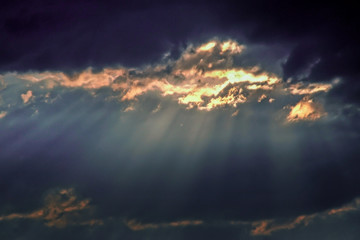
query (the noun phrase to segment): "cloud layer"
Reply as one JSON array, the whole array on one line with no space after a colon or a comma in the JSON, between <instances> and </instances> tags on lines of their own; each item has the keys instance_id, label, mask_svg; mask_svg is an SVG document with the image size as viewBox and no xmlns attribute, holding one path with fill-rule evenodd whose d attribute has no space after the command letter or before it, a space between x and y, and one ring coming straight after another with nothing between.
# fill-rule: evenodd
<instances>
[{"instance_id":1,"label":"cloud layer","mask_svg":"<svg viewBox=\"0 0 360 240\"><path fill-rule=\"evenodd\" d=\"M35 84L40 84L47 89L51 89L57 86L61 86L69 88L82 88L90 91L105 88L109 88L118 93L119 101L131 102L126 111L133 110L132 101L137 101L140 96L150 93L156 93L162 97L171 97L181 105L183 105L188 109L194 108L199 110L208 111L224 107L234 108L246 102L256 101L261 102L267 97L267 102L271 103L279 97L285 97L289 95L299 95L308 98L313 95L327 92L338 82L328 83L284 83L280 77L273 73L262 70L257 65L242 67L235 62L236 57L241 57L246 47L233 40L222 41L212 40L206 43L196 46L190 45L183 51L178 59L174 60L168 59L163 63L152 65L139 69L131 69L123 67L115 68L107 68L99 72L95 73L90 69L74 74L70 76L61 72L31 72L24 74L8 74L3 76L7 78L14 77L28 81ZM299 101L296 106L292 107L287 120L290 122L295 120L315 120L325 115L320 103L314 104L311 99ZM28 89L27 93L20 94L25 104L32 98L32 91Z\"/></svg>"}]
</instances>

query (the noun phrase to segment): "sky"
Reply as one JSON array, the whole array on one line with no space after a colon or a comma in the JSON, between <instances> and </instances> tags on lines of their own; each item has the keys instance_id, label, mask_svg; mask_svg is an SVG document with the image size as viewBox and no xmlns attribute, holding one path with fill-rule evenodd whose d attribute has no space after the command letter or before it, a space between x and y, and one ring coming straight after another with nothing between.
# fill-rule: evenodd
<instances>
[{"instance_id":1,"label":"sky","mask_svg":"<svg viewBox=\"0 0 360 240\"><path fill-rule=\"evenodd\" d=\"M352 2L328 3L300 1L214 1L193 0L171 1L110 1L80 0L51 2L43 0L26 1L14 0L1 2L0 16L0 239L110 239L158 240L205 239L249 239L262 240L301 239L354 240L360 238L360 120L360 70L357 59L360 53L358 30L359 22L357 10Z\"/></svg>"}]
</instances>

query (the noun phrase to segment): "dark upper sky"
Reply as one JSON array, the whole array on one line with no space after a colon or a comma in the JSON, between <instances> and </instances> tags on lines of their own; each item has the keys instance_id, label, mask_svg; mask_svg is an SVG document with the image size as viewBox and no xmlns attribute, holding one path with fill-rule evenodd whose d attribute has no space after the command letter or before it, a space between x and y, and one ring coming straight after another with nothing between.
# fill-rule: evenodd
<instances>
[{"instance_id":1,"label":"dark upper sky","mask_svg":"<svg viewBox=\"0 0 360 240\"><path fill-rule=\"evenodd\" d=\"M326 3L295 1L73 1L39 1L2 1L0 12L0 239L64 239L356 239L359 235L360 179L358 175L360 150L360 70L357 58L360 53L358 32L359 21L357 9L352 2Z\"/></svg>"},{"instance_id":2,"label":"dark upper sky","mask_svg":"<svg viewBox=\"0 0 360 240\"><path fill-rule=\"evenodd\" d=\"M312 70L309 78L313 81L325 81L334 77L342 77L353 86L343 86L337 92L348 91L347 98L357 99L359 87L356 80L359 75L357 56L359 52L357 28L359 24L356 8L353 3L345 1L341 3L321 3L310 1L196 1L62 1L58 2L40 1L11 1L2 4L0 15L1 40L0 71L57 70L69 72L78 71L90 66L96 69L120 65L136 67L158 61L164 52L170 51L177 58L179 49L189 42L201 42L213 36L235 37L251 43L268 44L276 43L288 46L290 56L283 67L283 78L296 77L317 59L322 59Z\"/></svg>"}]
</instances>

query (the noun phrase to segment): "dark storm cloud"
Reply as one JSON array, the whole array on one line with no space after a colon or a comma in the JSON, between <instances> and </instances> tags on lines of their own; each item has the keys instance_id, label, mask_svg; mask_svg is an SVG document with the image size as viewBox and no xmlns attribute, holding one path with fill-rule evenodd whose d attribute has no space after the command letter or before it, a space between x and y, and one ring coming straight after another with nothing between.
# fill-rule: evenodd
<instances>
[{"instance_id":1,"label":"dark storm cloud","mask_svg":"<svg viewBox=\"0 0 360 240\"><path fill-rule=\"evenodd\" d=\"M50 69L73 71L91 66L95 68L119 64L136 66L160 59L165 52L171 50L174 46L187 40L190 35L203 35L212 24L216 18L205 4L199 4L175 3L136 1L128 3L122 1L105 3L94 1L72 1L53 3L43 1L19 2L13 2L1 8L1 30L2 34L1 45L1 71L14 70L18 71L31 69L38 70ZM216 27L209 28L210 32Z\"/></svg>"}]
</instances>

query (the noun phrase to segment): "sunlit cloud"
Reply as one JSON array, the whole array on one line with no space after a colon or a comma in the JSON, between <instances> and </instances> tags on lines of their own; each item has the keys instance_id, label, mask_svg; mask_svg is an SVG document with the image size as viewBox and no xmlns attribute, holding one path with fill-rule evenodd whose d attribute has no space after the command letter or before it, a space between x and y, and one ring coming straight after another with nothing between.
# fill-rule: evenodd
<instances>
[{"instance_id":1,"label":"sunlit cloud","mask_svg":"<svg viewBox=\"0 0 360 240\"><path fill-rule=\"evenodd\" d=\"M70 188L71 189L62 189L51 193L46 196L44 204L42 208L36 210L29 213L13 213L6 215L0 216L0 221L8 221L18 219L25 219L42 220L46 226L52 227L61 228L71 225L102 225L103 221L99 219L86 219L87 211L91 210L90 200L86 199L80 200L76 195L74 189Z\"/></svg>"},{"instance_id":2,"label":"sunlit cloud","mask_svg":"<svg viewBox=\"0 0 360 240\"><path fill-rule=\"evenodd\" d=\"M10 221L18 219L24 219L42 221L46 226L50 227L63 228L69 226L87 226L104 225L104 220L92 217L94 208L90 203L90 199L82 199L77 196L74 189L70 188L53 191L45 197L44 204L42 208L26 213L12 213L0 216L0 221ZM348 213L360 210L360 199L356 197L353 201L338 208L329 209L322 212L301 215L293 218L269 219L250 221L229 221L220 223L227 225L237 227L235 226L250 227L251 229L250 234L254 236L267 236L279 231L290 230L300 227L306 227L314 221L323 220L332 217L341 216ZM200 219L194 220L187 219L165 222L152 222L144 223L135 219L123 220L123 224L133 231L141 231L151 229L178 228L181 227L194 227L204 225L212 225L216 226L219 222L206 222ZM109 219L117 219L112 217Z\"/></svg>"},{"instance_id":3,"label":"sunlit cloud","mask_svg":"<svg viewBox=\"0 0 360 240\"><path fill-rule=\"evenodd\" d=\"M285 230L289 230L294 229L301 226L308 226L312 221L319 220L324 220L331 216L337 216L345 214L349 212L358 211L360 210L360 199L356 197L352 202L341 207L332 209L317 213L299 216L293 219L288 220L284 221L279 221L275 219L256 221L251 224L253 228L251 231L251 235L270 235L274 232Z\"/></svg>"},{"instance_id":4,"label":"sunlit cloud","mask_svg":"<svg viewBox=\"0 0 360 240\"><path fill-rule=\"evenodd\" d=\"M241 56L246 47L233 40L222 41L215 39L198 46L190 44L182 53L179 58L141 68L128 68L124 67L112 68L105 68L101 71L95 72L90 68L76 74L70 75L60 72L44 72L10 73L1 77L11 76L35 83L40 83L42 88L52 88L59 86L70 88L82 88L90 91L102 88L111 88L120 102L127 102L128 106L123 112L135 111L133 102L137 102L141 96L150 93L156 94L160 97L168 97L187 109L196 109L202 111L210 111L221 108L237 108L242 104L250 102L262 102L266 100L271 103L280 96L295 95L305 95L309 100L304 99L292 108L287 118L287 122L295 122L301 120L316 120L325 115L321 105L310 100L312 95L322 92L328 92L335 83L310 83L306 84L302 82L292 84L283 82L281 77L271 72L264 71L258 65L243 67L234 64L234 56ZM21 96L25 104L33 98L31 90Z\"/></svg>"},{"instance_id":5,"label":"sunlit cloud","mask_svg":"<svg viewBox=\"0 0 360 240\"><path fill-rule=\"evenodd\" d=\"M345 214L345 213L359 210L360 206L360 198L356 198L355 200L350 203L338 208L331 209L326 212L329 215L338 215Z\"/></svg>"},{"instance_id":6,"label":"sunlit cloud","mask_svg":"<svg viewBox=\"0 0 360 240\"><path fill-rule=\"evenodd\" d=\"M270 220L256 221L251 224L253 228L251 231L251 235L271 235L273 232L283 230L290 230L295 228L301 225L307 226L310 222L316 215L301 215L292 220L288 221L284 223L278 223L274 220Z\"/></svg>"},{"instance_id":7,"label":"sunlit cloud","mask_svg":"<svg viewBox=\"0 0 360 240\"><path fill-rule=\"evenodd\" d=\"M7 114L7 112L5 111L1 111L0 114L0 119L4 118Z\"/></svg>"},{"instance_id":8,"label":"sunlit cloud","mask_svg":"<svg viewBox=\"0 0 360 240\"><path fill-rule=\"evenodd\" d=\"M234 117L238 115L239 114L239 110L235 110L237 111L233 112L231 116Z\"/></svg>"},{"instance_id":9,"label":"sunlit cloud","mask_svg":"<svg viewBox=\"0 0 360 240\"><path fill-rule=\"evenodd\" d=\"M66 87L81 87L87 89L97 89L103 87L110 86L116 78L124 74L123 68L117 69L104 68L101 72L97 73L93 73L90 67L84 71L70 76L64 73L60 72L50 72L48 71L40 73L33 73L21 74L15 75L19 78L30 81L36 83L40 82L44 82L48 85L45 87L52 88L57 85L60 85Z\"/></svg>"},{"instance_id":10,"label":"sunlit cloud","mask_svg":"<svg viewBox=\"0 0 360 240\"><path fill-rule=\"evenodd\" d=\"M33 94L31 90L28 90L26 93L22 94L21 95L22 101L23 99L24 104L28 103L33 96Z\"/></svg>"},{"instance_id":11,"label":"sunlit cloud","mask_svg":"<svg viewBox=\"0 0 360 240\"><path fill-rule=\"evenodd\" d=\"M200 46L197 50L197 52L206 51L210 51L216 46L216 42L214 41L212 41L210 42Z\"/></svg>"},{"instance_id":12,"label":"sunlit cloud","mask_svg":"<svg viewBox=\"0 0 360 240\"><path fill-rule=\"evenodd\" d=\"M263 100L267 98L268 97L264 94L263 94L258 98L258 102L262 102Z\"/></svg>"},{"instance_id":13,"label":"sunlit cloud","mask_svg":"<svg viewBox=\"0 0 360 240\"><path fill-rule=\"evenodd\" d=\"M323 106L319 103L312 101L314 100L307 97L305 97L294 106L290 107L291 110L287 117L287 121L289 122L304 121L313 121L318 119L326 115L326 113L323 108Z\"/></svg>"},{"instance_id":14,"label":"sunlit cloud","mask_svg":"<svg viewBox=\"0 0 360 240\"><path fill-rule=\"evenodd\" d=\"M152 110L152 113L156 113L160 111L161 107L161 104L158 104L156 108Z\"/></svg>"},{"instance_id":15,"label":"sunlit cloud","mask_svg":"<svg viewBox=\"0 0 360 240\"><path fill-rule=\"evenodd\" d=\"M135 231L150 229L166 228L171 227L179 227L196 226L204 224L204 222L200 220L185 220L169 222L161 223L146 223L144 224L139 222L135 220L126 220L128 221L124 221L124 224L132 230Z\"/></svg>"},{"instance_id":16,"label":"sunlit cloud","mask_svg":"<svg viewBox=\"0 0 360 240\"><path fill-rule=\"evenodd\" d=\"M307 95L316 93L321 92L328 92L333 86L332 84L328 83L308 83L306 84L302 82L298 82L300 83L296 83L289 86L287 90L292 94L295 95Z\"/></svg>"},{"instance_id":17,"label":"sunlit cloud","mask_svg":"<svg viewBox=\"0 0 360 240\"><path fill-rule=\"evenodd\" d=\"M132 105L130 105L124 109L124 113L125 112L135 111L135 107Z\"/></svg>"},{"instance_id":18,"label":"sunlit cloud","mask_svg":"<svg viewBox=\"0 0 360 240\"><path fill-rule=\"evenodd\" d=\"M230 41L226 41L221 44L221 53L224 53L228 51L232 54L237 54L241 53L244 49L246 47L243 45L239 45L236 41L228 40Z\"/></svg>"},{"instance_id":19,"label":"sunlit cloud","mask_svg":"<svg viewBox=\"0 0 360 240\"><path fill-rule=\"evenodd\" d=\"M222 222L221 224L232 226L250 227L250 234L254 236L267 236L271 235L276 232L295 229L301 227L305 227L309 226L312 222L321 220L325 220L330 217L334 217L343 215L347 213L360 210L360 199L356 198L350 203L342 206L338 208L331 209L321 212L310 214L306 214L298 216L293 218L269 219L254 221L234 221ZM170 222L154 223L142 223L134 219L130 220L125 220L124 223L127 227L134 231L140 231L150 229L158 229L172 227L181 227L207 225L212 225L216 226L218 222L205 222L201 220L183 220Z\"/></svg>"}]
</instances>

